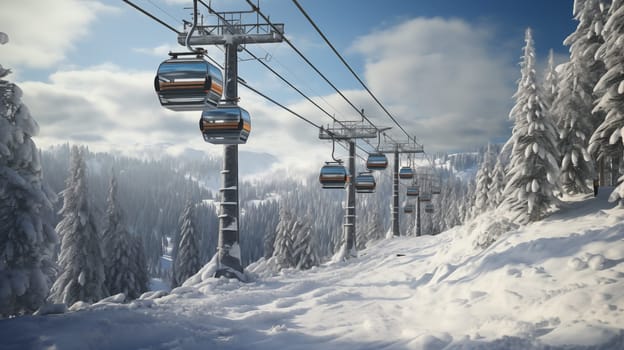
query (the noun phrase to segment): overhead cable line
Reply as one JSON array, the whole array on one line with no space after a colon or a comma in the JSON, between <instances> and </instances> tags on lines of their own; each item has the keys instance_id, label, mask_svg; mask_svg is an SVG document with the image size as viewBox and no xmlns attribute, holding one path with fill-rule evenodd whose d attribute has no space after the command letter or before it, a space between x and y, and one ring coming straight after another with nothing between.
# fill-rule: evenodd
<instances>
[{"instance_id":1,"label":"overhead cable line","mask_svg":"<svg viewBox=\"0 0 624 350\"><path fill-rule=\"evenodd\" d=\"M374 128L379 131L381 131L373 122L364 115L362 110L358 109L323 73L299 50L295 47L293 43L284 36L283 35L283 40L307 63L355 110ZM262 62L259 58L245 48L246 52L268 69L279 78L305 98L312 103L335 122L342 126L346 125L334 117L303 93L297 88L264 62ZM263 14L256 5L255 5L249 0L247 0L253 11L263 18L273 29L277 31L277 29L270 19ZM202 0L197 1L209 10L208 11L218 17L227 24L229 21ZM365 139L364 142L374 149L376 148ZM358 145L357 146L358 148L366 153L370 153ZM390 136L387 137L396 143ZM408 140L412 138L406 133L408 136Z\"/></svg>"},{"instance_id":2,"label":"overhead cable line","mask_svg":"<svg viewBox=\"0 0 624 350\"><path fill-rule=\"evenodd\" d=\"M147 0L148 2L165 14L171 18L176 21L180 21L179 19L175 17L169 12L165 10L161 7L155 3L151 0Z\"/></svg>"},{"instance_id":3,"label":"overhead cable line","mask_svg":"<svg viewBox=\"0 0 624 350\"><path fill-rule=\"evenodd\" d=\"M239 80L239 83L251 91L271 102L288 112L302 120L312 126L320 130L322 127L316 124L308 119L304 117L300 114L263 93L259 91L243 81ZM337 140L334 142L337 143L346 150L348 148ZM355 155L359 158L364 161L366 161L366 159L359 155ZM332 133L328 130L325 130L325 132Z\"/></svg>"},{"instance_id":4,"label":"overhead cable line","mask_svg":"<svg viewBox=\"0 0 624 350\"><path fill-rule=\"evenodd\" d=\"M359 115L376 129L378 129L372 121L364 115L364 113L358 108L336 87L315 65L298 49L294 45L286 36L282 36L283 40L320 76L356 111ZM250 0L246 0L247 2L257 14L263 18L273 29L277 31L277 29L275 26L265 14L261 12L259 8Z\"/></svg>"},{"instance_id":5,"label":"overhead cable line","mask_svg":"<svg viewBox=\"0 0 624 350\"><path fill-rule=\"evenodd\" d=\"M322 127L318 125L306 118L280 103L252 87L242 78L238 76L238 81L239 83L258 95L275 104L311 125L320 130ZM129 0L122 0L137 10L169 29L173 31L177 34L181 34L177 30L139 6L133 3ZM221 64L211 57L207 55L204 55L222 70L225 68ZM296 89L293 85L279 75L267 65L265 66L285 81L290 86ZM200 3L208 8L212 12L214 12L206 3L201 0L199 0ZM245 50L250 54L258 61L264 64L264 62L262 62L250 52ZM306 95L298 90L303 96Z\"/></svg>"},{"instance_id":6,"label":"overhead cable line","mask_svg":"<svg viewBox=\"0 0 624 350\"><path fill-rule=\"evenodd\" d=\"M253 58L260 63L267 69L294 90L311 103L321 111L335 122L343 126L345 125L341 121L337 119L311 98L304 93L285 78L251 52L245 48L245 52L246 52ZM357 146L358 148L366 153L369 153L364 149L358 145ZM368 141L364 140L369 146L373 147ZM326 132L331 133L329 130L323 130ZM317 126L320 130L322 128ZM373 124L373 127L377 128Z\"/></svg>"},{"instance_id":7,"label":"overhead cable line","mask_svg":"<svg viewBox=\"0 0 624 350\"><path fill-rule=\"evenodd\" d=\"M142 8L139 6L133 3L129 0L122 0L137 10L141 12L172 31L179 35L181 34L180 32L173 27L168 24Z\"/></svg>"},{"instance_id":8,"label":"overhead cable line","mask_svg":"<svg viewBox=\"0 0 624 350\"><path fill-rule=\"evenodd\" d=\"M378 99L367 86L360 78L357 74L346 61L320 29L312 19L298 2L297 0L292 0L295 5L323 39L341 61L364 88L375 101L383 110L387 115L405 134L409 138L411 137L403 127Z\"/></svg>"},{"instance_id":9,"label":"overhead cable line","mask_svg":"<svg viewBox=\"0 0 624 350\"><path fill-rule=\"evenodd\" d=\"M285 110L304 121L310 125L318 129L321 129L321 126L316 124L288 107L280 103L252 87L248 84L246 82L239 80L239 84L243 85L251 91L271 102Z\"/></svg>"},{"instance_id":10,"label":"overhead cable line","mask_svg":"<svg viewBox=\"0 0 624 350\"><path fill-rule=\"evenodd\" d=\"M318 125L296 112L273 99L265 94L250 86L244 79L239 76L238 81L239 83L258 95L287 111L296 117L304 121L310 125L320 130L323 126ZM144 9L128 0L122 0L137 10L179 35L181 34L180 32ZM315 103L308 97L297 89L293 85L263 62L253 55L251 52L247 51L253 57L264 65L267 69L271 70L274 74L282 79L286 83L297 91L303 96L315 104L315 105L336 122L341 124L342 123ZM225 69L222 65L213 58L205 54L206 57L221 69ZM211 13L215 13L209 6L201 0L197 0L203 5L208 8ZM358 148L366 153L369 153L360 146L356 144ZM338 142L341 147L348 149L343 143ZM359 159L366 161L363 157L357 155ZM374 148L368 141L364 140L368 145ZM323 131L331 133L328 129ZM370 121L369 122L377 129ZM387 175L382 173L383 176Z\"/></svg>"},{"instance_id":11,"label":"overhead cable line","mask_svg":"<svg viewBox=\"0 0 624 350\"><path fill-rule=\"evenodd\" d=\"M328 112L312 99L304 93L271 67L260 59L248 49L244 48L244 51L261 64L272 73L294 90L311 103L321 111L335 122L342 126L346 125ZM207 8L210 13L216 16L225 23L228 23L228 20L219 13L214 10L211 6L206 4L202 0L198 0L201 4ZM358 148L366 153L370 153L357 144L356 143L357 148ZM375 129L379 130L373 123L369 121ZM374 148L370 143L364 140L368 145ZM328 130L324 130L330 134L332 133ZM322 127L317 127L320 129Z\"/></svg>"},{"instance_id":12,"label":"overhead cable line","mask_svg":"<svg viewBox=\"0 0 624 350\"><path fill-rule=\"evenodd\" d=\"M373 127L379 131L381 130L368 118L364 115L363 110L358 109L326 76L291 42L287 37L283 36L283 41L287 43L300 57L340 95L356 112ZM252 9L256 13L265 20L272 29L278 31L276 27L265 14L261 12L259 8L250 0L246 0L249 5ZM415 144L416 142L415 138L406 133L409 141L413 139ZM393 143L398 143L392 139L392 137L388 136ZM370 146L374 148L370 143L366 142ZM204 1L198 0L202 3ZM402 131L404 129L401 127Z\"/></svg>"}]
</instances>

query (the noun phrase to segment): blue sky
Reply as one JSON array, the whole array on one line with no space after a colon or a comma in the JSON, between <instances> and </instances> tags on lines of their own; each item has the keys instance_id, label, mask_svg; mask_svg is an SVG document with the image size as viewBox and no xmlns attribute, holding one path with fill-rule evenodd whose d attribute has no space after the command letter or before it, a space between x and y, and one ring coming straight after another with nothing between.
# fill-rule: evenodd
<instances>
[{"instance_id":1,"label":"blue sky","mask_svg":"<svg viewBox=\"0 0 624 350\"><path fill-rule=\"evenodd\" d=\"M577 26L572 17L572 0L450 0L446 1L418 0L357 1L299 0L301 4L368 85L404 126L422 142L428 151L467 151L490 142L503 142L511 132L507 117L519 72L518 64L526 26L533 28L539 62L544 62L549 48L553 48L559 63L566 59L567 49L561 42ZM0 47L0 64L13 69L12 78L24 89L24 99L42 128L36 142L43 147L66 141L84 143L97 150L120 150L133 154L156 149L175 153L189 147L219 154L220 147L203 143L196 125L199 116L192 112L176 113L161 109L152 90L153 74L170 49L180 50L174 34L121 1L59 0L53 2L3 0L0 30L9 34L10 43ZM240 87L241 105L251 112L253 130L245 150L270 153L280 157L286 166L304 167L325 157L332 146L317 140L315 130ZM287 37L302 51L377 124L390 126L391 122L383 115L318 36L290 0L264 0L260 8L275 22L284 23ZM284 44L248 46L258 56L271 55L268 63L339 118L355 119L354 112ZM255 61L240 61L240 73L250 84L318 123L328 123L321 113L286 87ZM189 19L191 0L132 0L172 25L180 28L181 19ZM244 0L214 0L212 4L216 10L249 9ZM223 52L209 46L210 55L222 62Z\"/></svg>"}]
</instances>

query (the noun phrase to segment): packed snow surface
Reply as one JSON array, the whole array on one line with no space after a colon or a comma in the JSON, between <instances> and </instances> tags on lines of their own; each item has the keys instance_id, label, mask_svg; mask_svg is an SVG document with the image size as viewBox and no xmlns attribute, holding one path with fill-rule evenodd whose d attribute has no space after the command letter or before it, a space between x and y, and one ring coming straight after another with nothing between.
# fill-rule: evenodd
<instances>
[{"instance_id":1,"label":"packed snow surface","mask_svg":"<svg viewBox=\"0 0 624 350\"><path fill-rule=\"evenodd\" d=\"M436 236L394 238L377 242L351 260L318 267L308 271L287 270L277 273L271 261L261 261L246 268L252 282L242 283L235 280L207 278L202 271L172 292L148 292L141 299L125 304L110 299L93 305L70 308L73 312L0 320L0 349L350 349L624 349L624 209L614 208L606 200L606 191L597 198L573 198L559 211L543 221L524 226L509 225L511 232L496 232L501 236L487 249L476 248L477 237L492 216L485 215L471 222Z\"/></svg>"}]
</instances>

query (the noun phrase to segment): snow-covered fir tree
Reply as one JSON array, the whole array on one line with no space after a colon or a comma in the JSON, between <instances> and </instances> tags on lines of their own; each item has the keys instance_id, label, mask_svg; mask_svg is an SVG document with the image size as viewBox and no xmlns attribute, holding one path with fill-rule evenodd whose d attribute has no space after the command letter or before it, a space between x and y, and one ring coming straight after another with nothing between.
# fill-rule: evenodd
<instances>
[{"instance_id":1,"label":"snow-covered fir tree","mask_svg":"<svg viewBox=\"0 0 624 350\"><path fill-rule=\"evenodd\" d=\"M22 91L18 86L4 79L11 71L0 66L0 317L34 312L43 304L48 294L55 276L54 251L57 241L57 235L49 221L52 211L51 201L55 196L47 192L42 183L42 173L38 149L32 139L38 132L39 127L27 108L21 101ZM0 44L4 44L9 38L3 33L4 40Z\"/></svg>"},{"instance_id":2,"label":"snow-covered fir tree","mask_svg":"<svg viewBox=\"0 0 624 350\"><path fill-rule=\"evenodd\" d=\"M441 193L437 195L432 195L432 203L434 207L434 212L430 214L431 228L431 234L433 235L438 234L444 230L443 216L447 214L447 208L443 206L444 200L442 190Z\"/></svg>"},{"instance_id":3,"label":"snow-covered fir tree","mask_svg":"<svg viewBox=\"0 0 624 350\"><path fill-rule=\"evenodd\" d=\"M180 286L184 281L199 271L202 267L199 249L199 233L194 224L195 219L194 214L194 205L189 201L186 205L184 210L180 218L181 228L178 237L177 247L173 258L172 287Z\"/></svg>"},{"instance_id":4,"label":"snow-covered fir tree","mask_svg":"<svg viewBox=\"0 0 624 350\"><path fill-rule=\"evenodd\" d=\"M274 231L267 231L264 236L263 239L264 259L269 259L274 253L274 247L276 236L276 230L272 230Z\"/></svg>"},{"instance_id":5,"label":"snow-covered fir tree","mask_svg":"<svg viewBox=\"0 0 624 350\"><path fill-rule=\"evenodd\" d=\"M590 192L589 184L594 176L594 164L587 151L587 144L593 128L590 117L591 105L586 104L591 97L586 96L587 91L583 90L583 86L577 83L573 62L569 62L563 65L561 73L562 79L559 85L559 92L554 101L551 110L558 123L559 137L558 146L561 156L560 161L561 173L560 178L562 189L570 194Z\"/></svg>"},{"instance_id":6,"label":"snow-covered fir tree","mask_svg":"<svg viewBox=\"0 0 624 350\"><path fill-rule=\"evenodd\" d=\"M497 157L496 162L492 171L491 182L488 197L489 201L490 209L494 209L499 206L503 199L503 193L505 186L505 172L504 167L502 163L501 157Z\"/></svg>"},{"instance_id":7,"label":"snow-covered fir tree","mask_svg":"<svg viewBox=\"0 0 624 350\"><path fill-rule=\"evenodd\" d=\"M130 261L130 269L133 273L134 277L129 289L129 295L132 299L138 297L142 293L148 290L150 281L143 241L139 236L131 234L129 238L129 245L131 248L131 254L132 258Z\"/></svg>"},{"instance_id":8,"label":"snow-covered fir tree","mask_svg":"<svg viewBox=\"0 0 624 350\"><path fill-rule=\"evenodd\" d=\"M593 90L599 79L606 72L604 63L601 59L597 59L597 52L604 42L602 32L611 0L574 0L573 16L578 22L577 28L564 40L564 44L569 46L570 59L561 75L562 87L570 86L559 94L570 101L558 108L574 109L568 113L579 115L577 119L586 118L590 121L583 121L583 125L592 125L588 130L583 130L579 137L586 137L582 146L586 149L589 137L604 119L604 113L593 110L596 100L601 96ZM600 175L601 184L605 184L603 175L607 165L601 160L594 165ZM562 118L561 112L558 110L557 120ZM580 161L584 161L583 157L578 157ZM598 160L594 154L594 161Z\"/></svg>"},{"instance_id":9,"label":"snow-covered fir tree","mask_svg":"<svg viewBox=\"0 0 624 350\"><path fill-rule=\"evenodd\" d=\"M89 302L94 302L104 297L106 293L104 284L105 276L100 237L98 236L88 201L86 173L86 165L81 151L76 145L71 148L70 174L66 182L67 187L62 193L64 201L61 211L62 219L57 225L56 229L61 238L61 247L58 262L60 270L59 276L53 285L50 298L55 302L70 305L78 301Z\"/></svg>"},{"instance_id":10,"label":"snow-covered fir tree","mask_svg":"<svg viewBox=\"0 0 624 350\"><path fill-rule=\"evenodd\" d=\"M277 225L274 246L273 255L278 265L282 268L287 268L295 266L296 264L294 249L294 231L297 227L298 224L296 219L290 209L285 205L281 205L280 210L278 227Z\"/></svg>"},{"instance_id":11,"label":"snow-covered fir tree","mask_svg":"<svg viewBox=\"0 0 624 350\"><path fill-rule=\"evenodd\" d=\"M163 275L164 271L161 265L161 258L164 252L163 248L162 237L161 233L158 230L159 226L155 226L152 230L147 232L142 235L143 247L144 255L145 257L149 275L153 276L164 277Z\"/></svg>"},{"instance_id":12,"label":"snow-covered fir tree","mask_svg":"<svg viewBox=\"0 0 624 350\"><path fill-rule=\"evenodd\" d=\"M447 181L445 186L442 187L443 200L441 204L441 208L444 208L444 215L442 215L443 226L446 230L457 225L461 224L460 216L459 212L461 207L460 203L463 190L463 186L461 180L453 176Z\"/></svg>"},{"instance_id":13,"label":"snow-covered fir tree","mask_svg":"<svg viewBox=\"0 0 624 350\"><path fill-rule=\"evenodd\" d=\"M602 32L605 38L605 42L599 49L597 54L604 62L606 66L606 72L597 83L595 90L600 97L594 111L605 113L605 120L600 124L591 137L590 144L590 152L596 155L598 159L610 157L619 161L621 175L617 186L610 196L609 201L620 200L620 205L624 205L624 177L622 169L624 162L622 158L624 146L624 39L624 0L614 0L609 11L609 16Z\"/></svg>"},{"instance_id":14,"label":"snow-covered fir tree","mask_svg":"<svg viewBox=\"0 0 624 350\"><path fill-rule=\"evenodd\" d=\"M552 49L549 49L548 62L546 70L544 73L543 90L544 98L544 103L549 110L551 115L554 119L555 124L557 124L556 116L552 113L552 109L553 103L558 94L559 75L556 70L555 62L554 57L554 53Z\"/></svg>"},{"instance_id":15,"label":"snow-covered fir tree","mask_svg":"<svg viewBox=\"0 0 624 350\"><path fill-rule=\"evenodd\" d=\"M474 206L476 197L476 184L474 180L469 180L463 192L463 195L461 201L460 210L460 214L462 218L462 222L466 222L474 217L475 210Z\"/></svg>"},{"instance_id":16,"label":"snow-covered fir tree","mask_svg":"<svg viewBox=\"0 0 624 350\"><path fill-rule=\"evenodd\" d=\"M510 113L510 117L514 122L511 139L513 145L510 165L507 174L507 183L504 193L504 202L515 215L519 221L523 222L540 220L546 213L552 205L558 203L554 193L557 188L557 181L559 174L558 159L559 155L556 144L557 135L554 125L542 100L541 87L537 84L535 68L535 55L531 30L527 28L525 36L525 44L521 66L521 77L518 83L518 88L514 96L516 102Z\"/></svg>"},{"instance_id":17,"label":"snow-covered fir tree","mask_svg":"<svg viewBox=\"0 0 624 350\"><path fill-rule=\"evenodd\" d=\"M597 96L594 92L594 87L600 77L605 71L604 62L595 59L596 53L598 49L604 41L601 34L606 14L606 2L597 0L574 0L574 18L579 22L576 30L565 39L564 44L570 46L570 61L563 65L559 74L558 92L550 109L559 131L559 139L558 148L560 153L561 185L564 191L571 194L578 193L586 193L590 191L589 183L595 175L595 165L587 151L589 138L593 131L604 117L604 113L591 113Z\"/></svg>"},{"instance_id":18,"label":"snow-covered fir tree","mask_svg":"<svg viewBox=\"0 0 624 350\"><path fill-rule=\"evenodd\" d=\"M484 154L484 158L476 175L475 200L475 204L474 209L475 215L485 212L490 206L490 201L489 194L492 181L492 173L493 167L491 159L492 156L488 145L488 151Z\"/></svg>"},{"instance_id":19,"label":"snow-covered fir tree","mask_svg":"<svg viewBox=\"0 0 624 350\"><path fill-rule=\"evenodd\" d=\"M140 253L136 251L135 243L131 243L130 235L126 226L122 210L119 205L117 197L117 182L114 174L111 179L109 190L106 226L102 234L103 250L105 261L105 285L109 295L114 295L122 292L127 298L134 299L140 296L146 289L146 285L136 282L147 277L147 269L145 263L145 258L141 248ZM143 269L137 269L142 265L146 267ZM142 263L136 261L142 259Z\"/></svg>"},{"instance_id":20,"label":"snow-covered fir tree","mask_svg":"<svg viewBox=\"0 0 624 350\"><path fill-rule=\"evenodd\" d=\"M602 32L606 19L609 0L574 0L573 14L578 23L577 28L564 41L565 45L569 46L570 58L568 70L560 78L562 82L567 80L567 84L574 86L574 94L573 98L577 100L577 108L582 116L591 118L593 128L600 124L605 115L598 113L591 114L597 95L594 94L594 87L605 71L604 61L595 59L597 51L604 42ZM558 94L565 94L565 91Z\"/></svg>"},{"instance_id":21,"label":"snow-covered fir tree","mask_svg":"<svg viewBox=\"0 0 624 350\"><path fill-rule=\"evenodd\" d=\"M294 236L293 247L293 252L296 269L308 269L319 264L320 260L315 240L315 236L312 229L312 221L309 215L305 215L298 222Z\"/></svg>"},{"instance_id":22,"label":"snow-covered fir tree","mask_svg":"<svg viewBox=\"0 0 624 350\"><path fill-rule=\"evenodd\" d=\"M382 219L380 213L381 208L377 206L370 206L370 213L367 218L366 225L363 229L359 229L357 232L357 250L363 249L367 246L370 241L378 240L383 238L385 236L385 232Z\"/></svg>"}]
</instances>

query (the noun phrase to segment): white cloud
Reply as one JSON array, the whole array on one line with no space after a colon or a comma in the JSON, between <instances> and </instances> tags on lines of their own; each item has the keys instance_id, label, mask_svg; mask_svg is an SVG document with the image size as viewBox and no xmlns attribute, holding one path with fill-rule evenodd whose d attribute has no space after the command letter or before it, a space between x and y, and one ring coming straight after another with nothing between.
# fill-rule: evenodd
<instances>
[{"instance_id":1,"label":"white cloud","mask_svg":"<svg viewBox=\"0 0 624 350\"><path fill-rule=\"evenodd\" d=\"M204 142L198 127L200 112L173 112L161 107L153 90L154 72L131 71L109 64L84 69L59 71L49 76L49 82L18 82L24 93L23 100L40 126L40 133L35 139L38 145L43 148L56 144L68 142L86 144L94 151L118 151L127 154L139 154L144 151L152 152L156 149L175 154L189 148L220 155L223 147ZM252 117L252 132L247 144L240 146L240 150L267 153L277 156L280 162L279 166L288 168L292 171L318 169L324 159L330 157L331 144L318 142L317 132L287 113L241 87L241 106L248 110Z\"/></svg>"},{"instance_id":2,"label":"white cloud","mask_svg":"<svg viewBox=\"0 0 624 350\"><path fill-rule=\"evenodd\" d=\"M29 0L21 0L17 1L3 1L0 13L0 29L11 37L10 43L1 48L3 62L9 66L23 66L39 68L44 68L53 66L64 59L68 50L74 46L75 41L85 37L89 32L89 25L95 20L98 13L109 11L115 11L115 8L96 1L86 0L57 0L51 1Z\"/></svg>"},{"instance_id":3,"label":"white cloud","mask_svg":"<svg viewBox=\"0 0 624 350\"><path fill-rule=\"evenodd\" d=\"M516 62L510 64L488 50L489 37L485 31L457 20L418 19L360 38L352 48L366 58L366 79L369 86L409 131L421 139L428 151L464 149L484 144L490 139L507 133L507 118L517 67ZM221 155L222 147L204 143L198 128L199 112L171 112L161 107L153 90L154 71L131 71L109 64L87 68L57 71L49 77L49 82L19 82L24 92L24 100L42 129L36 141L42 147L69 141L86 144L95 150L135 153L154 148L177 154L188 148ZM322 162L331 158L331 143L318 140L318 131L267 101L240 87L241 105L252 115L252 131L247 144L239 146L241 151L264 152L278 157L281 166L294 170L318 170ZM392 126L391 122L365 92L358 90L343 92L379 126ZM331 113L342 119L359 119L357 113L336 94L315 98ZM318 124L327 124L330 120L308 102L300 100L288 106ZM337 147L338 155L344 157L345 151Z\"/></svg>"},{"instance_id":4,"label":"white cloud","mask_svg":"<svg viewBox=\"0 0 624 350\"><path fill-rule=\"evenodd\" d=\"M124 71L113 65L103 65L84 69L59 71L51 75L49 83L37 82L24 82L19 84L24 92L24 101L42 128L36 142L43 146L69 141L85 143L98 150L106 150L110 149L123 150L138 144L149 145L168 143L184 143L198 134L196 117L188 113L173 113L161 108L153 91L153 73Z\"/></svg>"},{"instance_id":5,"label":"white cloud","mask_svg":"<svg viewBox=\"0 0 624 350\"><path fill-rule=\"evenodd\" d=\"M365 56L366 66L365 76L370 88L384 102L410 133L416 135L425 145L427 150L461 150L485 144L492 139L506 135L508 131L507 115L510 107L516 70L502 54L494 51L492 40L488 30L457 19L417 18L357 39L351 49Z\"/></svg>"}]
</instances>

